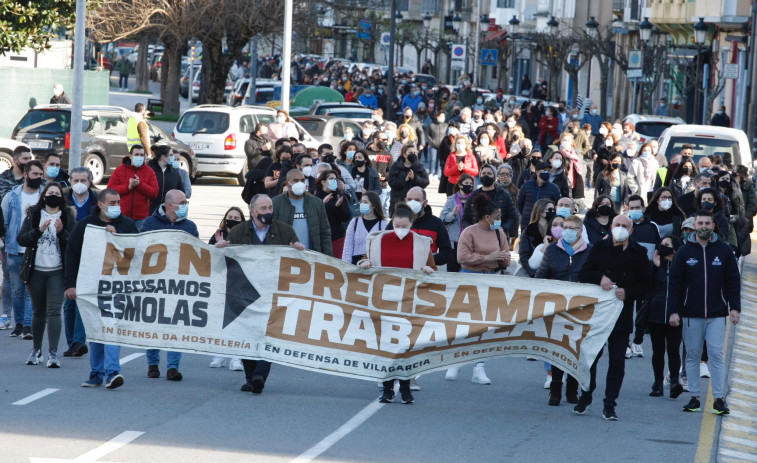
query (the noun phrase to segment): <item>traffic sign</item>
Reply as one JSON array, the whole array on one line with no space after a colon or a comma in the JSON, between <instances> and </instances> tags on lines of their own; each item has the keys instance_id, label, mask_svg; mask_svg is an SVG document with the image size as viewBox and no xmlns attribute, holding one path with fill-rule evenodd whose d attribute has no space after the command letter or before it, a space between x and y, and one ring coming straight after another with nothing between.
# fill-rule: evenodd
<instances>
[{"instance_id":1,"label":"traffic sign","mask_svg":"<svg viewBox=\"0 0 757 463\"><path fill-rule=\"evenodd\" d=\"M733 63L725 64L723 72L723 78L728 79L737 79L739 75L739 68L738 64Z\"/></svg>"},{"instance_id":2,"label":"traffic sign","mask_svg":"<svg viewBox=\"0 0 757 463\"><path fill-rule=\"evenodd\" d=\"M498 49L481 49L481 66L496 66L498 59Z\"/></svg>"},{"instance_id":3,"label":"traffic sign","mask_svg":"<svg viewBox=\"0 0 757 463\"><path fill-rule=\"evenodd\" d=\"M643 70L641 69L628 69L627 72L627 76L629 79L634 78L642 78L643 76Z\"/></svg>"},{"instance_id":4,"label":"traffic sign","mask_svg":"<svg viewBox=\"0 0 757 463\"><path fill-rule=\"evenodd\" d=\"M381 34L380 43L383 46L389 46L390 44L390 33L388 32L384 32Z\"/></svg>"},{"instance_id":5,"label":"traffic sign","mask_svg":"<svg viewBox=\"0 0 757 463\"><path fill-rule=\"evenodd\" d=\"M452 44L451 51L452 49L452 59L455 59L462 60L466 59L466 46L463 44Z\"/></svg>"}]
</instances>

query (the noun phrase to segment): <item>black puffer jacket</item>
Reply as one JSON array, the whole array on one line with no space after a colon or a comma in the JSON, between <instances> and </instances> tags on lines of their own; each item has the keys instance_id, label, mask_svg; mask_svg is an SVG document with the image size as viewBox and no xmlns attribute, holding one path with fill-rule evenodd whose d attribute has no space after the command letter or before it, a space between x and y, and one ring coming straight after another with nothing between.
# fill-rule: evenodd
<instances>
[{"instance_id":1,"label":"black puffer jacket","mask_svg":"<svg viewBox=\"0 0 757 463\"><path fill-rule=\"evenodd\" d=\"M611 229L612 219L608 220L607 225L602 225L597 219L597 218L587 213L583 221L590 244L603 239L611 233Z\"/></svg>"},{"instance_id":2,"label":"black puffer jacket","mask_svg":"<svg viewBox=\"0 0 757 463\"><path fill-rule=\"evenodd\" d=\"M653 276L653 289L647 302L648 318L648 323L663 324L667 324L669 320L669 294L670 290L669 283L670 270L673 262L661 257L661 264L659 268L652 263L651 268Z\"/></svg>"},{"instance_id":3,"label":"black puffer jacket","mask_svg":"<svg viewBox=\"0 0 757 463\"><path fill-rule=\"evenodd\" d=\"M518 250L520 263L523 269L530 277L534 277L537 269L532 269L528 263L529 260L537 246L542 243L544 236L539 232L538 223L531 223L526 228L519 241Z\"/></svg>"},{"instance_id":4,"label":"black puffer jacket","mask_svg":"<svg viewBox=\"0 0 757 463\"><path fill-rule=\"evenodd\" d=\"M479 194L488 194L489 198L494 202L501 211L502 215L502 221L501 228L507 232L509 238L513 238L518 236L517 230L518 230L517 212L510 193L499 187L495 187L494 190L486 191L480 188L473 192L468 200L466 200L462 222L463 229L464 228L478 222L473 211L474 198Z\"/></svg>"},{"instance_id":5,"label":"black puffer jacket","mask_svg":"<svg viewBox=\"0 0 757 463\"><path fill-rule=\"evenodd\" d=\"M148 163L154 172L157 180L158 188L158 196L150 200L150 206L149 211L152 215L158 207L164 202L166 193L171 190L177 190L184 191L184 187L178 170L169 165L163 170L156 160L152 159Z\"/></svg>"},{"instance_id":6,"label":"black puffer jacket","mask_svg":"<svg viewBox=\"0 0 757 463\"><path fill-rule=\"evenodd\" d=\"M535 274L535 278L539 278L575 282L579 282L579 273L589 253L590 247L588 244L580 248L571 256L567 253L565 249L557 242L549 245L546 250L541 265Z\"/></svg>"}]
</instances>

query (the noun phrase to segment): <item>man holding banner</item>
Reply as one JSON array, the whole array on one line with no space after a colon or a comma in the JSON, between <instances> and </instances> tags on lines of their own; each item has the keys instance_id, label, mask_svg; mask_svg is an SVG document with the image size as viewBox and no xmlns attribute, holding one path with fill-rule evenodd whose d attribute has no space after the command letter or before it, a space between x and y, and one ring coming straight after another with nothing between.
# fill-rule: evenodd
<instances>
[{"instance_id":1,"label":"man holding banner","mask_svg":"<svg viewBox=\"0 0 757 463\"><path fill-rule=\"evenodd\" d=\"M598 241L594 243L579 274L580 282L598 284L606 291L615 287L616 297L623 301L623 308L607 341L609 362L606 383L603 413L604 419L614 421L618 419L615 408L624 377L625 361L625 351L628 344L629 336L633 329L634 301L644 298L651 285L649 265L645 248L630 239L633 229L633 223L628 216L618 215L612 221L612 238ZM587 411L592 401L592 394L596 386L596 370L598 361L602 354L601 349L590 369L591 375L589 391L583 389L578 403L574 408L574 413L582 415Z\"/></svg>"},{"instance_id":2,"label":"man holding banner","mask_svg":"<svg viewBox=\"0 0 757 463\"><path fill-rule=\"evenodd\" d=\"M304 250L305 246L299 242L297 235L292 227L278 220L273 219L273 204L270 198L264 194L257 194L252 199L249 206L250 215L251 219L236 226L230 231L228 241L221 242L219 247L225 247L229 244L242 245L289 245L299 250ZM271 368L271 361L242 359L246 379L246 383L240 389L245 392L249 391L255 394L260 394L264 387Z\"/></svg>"},{"instance_id":3,"label":"man holding banner","mask_svg":"<svg viewBox=\"0 0 757 463\"><path fill-rule=\"evenodd\" d=\"M76 288L84 238L85 228L90 224L102 227L109 233L138 233L137 227L131 219L121 214L120 205L120 196L114 189L105 189L98 194L97 205L90 216L78 222L70 236L67 245L64 271L65 297L70 300L76 300L77 295ZM106 388L113 389L123 385L124 379L120 374L120 346L90 342L90 362L91 370L89 379L82 384L83 387L97 387L102 385L105 377Z\"/></svg>"}]
</instances>

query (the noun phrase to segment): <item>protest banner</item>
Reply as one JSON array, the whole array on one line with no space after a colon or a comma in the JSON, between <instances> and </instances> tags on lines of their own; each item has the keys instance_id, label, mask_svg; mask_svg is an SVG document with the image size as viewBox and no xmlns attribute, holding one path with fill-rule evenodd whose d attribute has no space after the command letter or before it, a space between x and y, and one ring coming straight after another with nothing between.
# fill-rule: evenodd
<instances>
[{"instance_id":1,"label":"protest banner","mask_svg":"<svg viewBox=\"0 0 757 463\"><path fill-rule=\"evenodd\" d=\"M89 340L129 346L268 360L280 364L368 380L405 379L454 365L509 355L538 357L558 366L588 386L590 366L612 330L623 304L613 294L595 285L497 275L462 274L439 272L427 275L419 271L390 268L364 270L323 254L280 246L231 246L220 250L180 231L157 231L133 235L117 235L90 225L86 230L77 285L77 301Z\"/></svg>"}]
</instances>

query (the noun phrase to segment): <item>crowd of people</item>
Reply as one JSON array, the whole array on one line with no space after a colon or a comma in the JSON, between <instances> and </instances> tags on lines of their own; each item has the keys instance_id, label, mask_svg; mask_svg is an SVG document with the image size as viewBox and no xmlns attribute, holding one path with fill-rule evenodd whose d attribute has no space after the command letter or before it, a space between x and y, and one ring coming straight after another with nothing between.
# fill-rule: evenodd
<instances>
[{"instance_id":1,"label":"crowd of people","mask_svg":"<svg viewBox=\"0 0 757 463\"><path fill-rule=\"evenodd\" d=\"M413 83L408 76L401 78L396 114L385 114L380 103L358 133L349 132L338 146L305 147L293 134L288 113L279 109L275 123L257 125L245 144L249 172L241 196L250 209L229 208L209 242L219 248L231 245L285 245L319 252L365 269L380 266L479 274L505 274L511 263L511 251L518 250L519 276L590 283L612 291L624 306L607 343L609 361L602 416L614 421L627 358L644 355L641 345L647 331L653 343L650 396L662 396L666 384L673 399L689 389L691 397L684 411L700 410L699 374L711 376L715 413L728 413L724 388L723 343L726 316L737 324L740 310L738 258L749 253L753 217L757 211L757 195L747 167L713 156L694 160L692 146L686 145L669 160L654 141L641 144L632 124L603 121L593 105L583 117L565 106L515 105L512 99L484 102L464 78L458 93ZM43 364L43 336L47 328L47 367L59 367L58 348L62 319L68 347L63 357L87 354L86 337L75 303L77 274L85 224L98 224L115 233L170 229L199 235L188 213L191 188L182 178L175 154L168 146L143 146L136 130L130 140L130 151L102 191L94 190L91 173L80 166L65 174L56 155L37 161L23 147L14 151L14 168L0 175L5 246L3 252L3 312L16 322L10 335L34 340L28 364ZM561 404L564 379L567 401L582 415L591 405L600 353L594 364L590 389L578 391L578 383L555 366L545 364L550 405ZM117 346L89 343L91 374L83 386L122 386ZM246 381L241 390L261 393L271 369L270 362L231 359L230 368L244 370ZM340 74L352 90L381 95L381 76ZM428 203L427 190L433 181L448 199L437 216ZM167 352L166 379L181 381L180 352ZM412 403L420 386L415 378L400 381L401 402ZM147 351L147 377L160 378L160 350ZM490 385L483 361L474 365L472 382ZM381 402L394 400L393 380L381 384ZM448 369L445 379L456 380L460 368ZM214 358L210 366L222 366L224 358ZM136 127L145 108L137 106ZM595 197L585 202L591 187Z\"/></svg>"}]
</instances>

